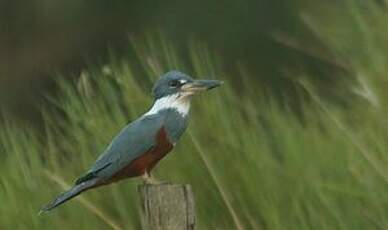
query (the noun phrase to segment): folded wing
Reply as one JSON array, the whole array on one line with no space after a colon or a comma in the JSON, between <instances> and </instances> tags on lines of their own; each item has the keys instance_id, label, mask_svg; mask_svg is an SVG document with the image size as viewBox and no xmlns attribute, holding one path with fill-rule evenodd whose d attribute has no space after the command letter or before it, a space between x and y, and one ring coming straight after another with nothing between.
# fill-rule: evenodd
<instances>
[{"instance_id":1,"label":"folded wing","mask_svg":"<svg viewBox=\"0 0 388 230\"><path fill-rule=\"evenodd\" d=\"M86 174L75 182L78 184L92 179L99 178L101 182L108 181L114 175L143 154L150 151L156 146L158 133L163 127L163 117L156 115L152 115L150 116L142 117L128 125L116 136L108 147Z\"/></svg>"}]
</instances>

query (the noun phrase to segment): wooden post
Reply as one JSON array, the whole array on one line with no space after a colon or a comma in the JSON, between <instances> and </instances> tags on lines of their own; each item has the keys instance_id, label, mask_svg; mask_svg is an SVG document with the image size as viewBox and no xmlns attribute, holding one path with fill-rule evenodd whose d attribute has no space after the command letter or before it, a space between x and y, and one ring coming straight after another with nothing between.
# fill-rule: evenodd
<instances>
[{"instance_id":1,"label":"wooden post","mask_svg":"<svg viewBox=\"0 0 388 230\"><path fill-rule=\"evenodd\" d=\"M153 185L149 184L141 185L137 188L140 194L143 214L142 225L144 230L193 230L195 226L195 217L193 193L190 185L183 185L167 183Z\"/></svg>"}]
</instances>

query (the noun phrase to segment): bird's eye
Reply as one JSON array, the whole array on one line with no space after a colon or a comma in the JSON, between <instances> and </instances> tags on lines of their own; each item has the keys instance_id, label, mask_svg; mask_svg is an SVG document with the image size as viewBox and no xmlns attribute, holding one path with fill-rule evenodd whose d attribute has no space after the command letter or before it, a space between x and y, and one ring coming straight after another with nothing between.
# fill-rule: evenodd
<instances>
[{"instance_id":1,"label":"bird's eye","mask_svg":"<svg viewBox=\"0 0 388 230\"><path fill-rule=\"evenodd\" d=\"M177 80L173 80L169 82L169 86L172 87L176 87L180 86L180 82Z\"/></svg>"}]
</instances>

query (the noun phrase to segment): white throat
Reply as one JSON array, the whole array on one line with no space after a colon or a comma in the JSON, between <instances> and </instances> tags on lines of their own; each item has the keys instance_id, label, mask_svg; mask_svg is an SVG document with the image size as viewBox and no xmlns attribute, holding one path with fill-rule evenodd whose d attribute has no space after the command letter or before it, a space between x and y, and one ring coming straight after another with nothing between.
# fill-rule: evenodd
<instances>
[{"instance_id":1,"label":"white throat","mask_svg":"<svg viewBox=\"0 0 388 230\"><path fill-rule=\"evenodd\" d=\"M189 112L190 108L191 95L184 95L179 93L171 95L167 96L157 99L151 109L146 113L142 116L149 116L147 115L157 114L159 111L167 109L174 109L178 112L183 116L187 116Z\"/></svg>"}]
</instances>

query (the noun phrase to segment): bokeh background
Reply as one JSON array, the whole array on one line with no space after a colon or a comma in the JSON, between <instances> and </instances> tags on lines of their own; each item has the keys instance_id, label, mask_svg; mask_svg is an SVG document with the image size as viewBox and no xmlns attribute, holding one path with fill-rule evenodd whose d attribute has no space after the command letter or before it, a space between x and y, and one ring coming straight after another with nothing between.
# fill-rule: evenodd
<instances>
[{"instance_id":1,"label":"bokeh background","mask_svg":"<svg viewBox=\"0 0 388 230\"><path fill-rule=\"evenodd\" d=\"M197 203L198 229L386 229L388 225L388 175L386 98L388 55L387 2L383 0L317 0L196 1L134 1L16 0L12 1L2 0L0 4L0 104L0 229L70 229L140 229L139 205L135 187L140 181L125 182L88 193L45 216L37 216L38 209L83 173L120 129L148 109L152 101L150 89L159 75L171 69L184 71L196 78L215 78L225 81L225 86L194 100L192 119L189 130L176 150L155 171L157 176L180 183L192 183Z\"/></svg>"},{"instance_id":2,"label":"bokeh background","mask_svg":"<svg viewBox=\"0 0 388 230\"><path fill-rule=\"evenodd\" d=\"M65 73L66 77L76 76L88 64L103 63L107 60L110 49L119 57L129 57L135 52L129 48L129 36L142 35L148 32L157 30L163 32L177 48L187 45L189 40L198 40L206 43L210 49L220 54L231 72L235 70L237 63L247 66L259 79L272 87L289 87L289 76L283 72L301 69L313 69L315 74L327 71L330 67L337 68L330 61L330 53L323 53L319 55L328 56L328 61L308 53L310 49L326 52L324 41L320 42L303 17L313 17L332 26L347 7L344 1L329 1L317 4L306 1L286 1L282 0L270 1L162 1L129 1L115 0L110 2L102 1L53 1L37 0L25 2L25 1L1 1L0 28L1 104L11 108L24 119L36 119L30 112L31 106L35 99L40 99L44 91L53 90L52 77L58 72ZM328 82L334 78L331 71L321 78ZM301 44L287 44L288 39L292 43L297 42Z\"/></svg>"}]
</instances>

